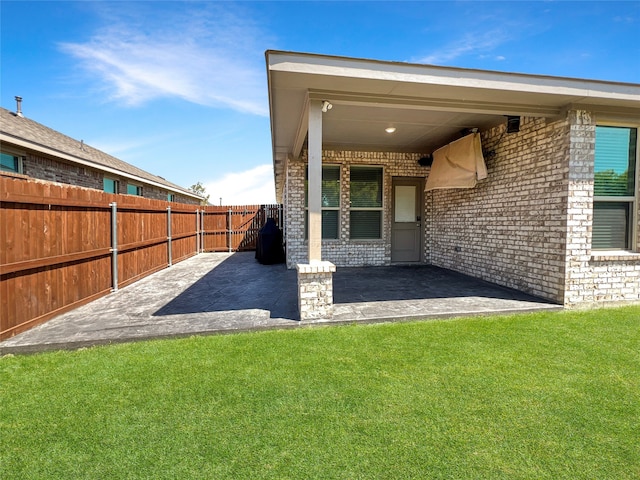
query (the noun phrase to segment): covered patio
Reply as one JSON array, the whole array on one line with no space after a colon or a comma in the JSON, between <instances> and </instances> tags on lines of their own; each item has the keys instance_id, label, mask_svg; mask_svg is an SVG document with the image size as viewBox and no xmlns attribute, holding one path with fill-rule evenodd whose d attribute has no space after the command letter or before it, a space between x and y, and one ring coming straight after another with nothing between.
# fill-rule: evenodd
<instances>
[{"instance_id":1,"label":"covered patio","mask_svg":"<svg viewBox=\"0 0 640 480\"><path fill-rule=\"evenodd\" d=\"M342 268L335 274L334 314L332 319L300 321L297 306L296 272L281 265L261 265L254 258L253 252L239 253L212 253L200 254L32 329L0 343L0 354L34 352L55 349L65 349L140 340L208 334L221 334L270 329L295 328L321 325L433 319L466 316L514 313L562 308L532 296L444 269L425 265L380 267Z\"/></svg>"},{"instance_id":2,"label":"covered patio","mask_svg":"<svg viewBox=\"0 0 640 480\"><path fill-rule=\"evenodd\" d=\"M620 165L615 174L635 171L638 151L637 132L640 92L637 84L382 61L294 52L266 51L276 197L284 206L287 265L298 270L300 313L306 318L329 318L335 313L329 292L339 297L341 286L332 284L333 273L345 267L388 266L406 262L442 267L534 295L568 307L593 305L603 301L638 301L637 281L619 280L622 269L628 278L638 278L638 213L620 215L620 221L609 212L618 194L594 189L595 177L608 169L605 159L596 165L596 151L606 152L606 140L599 139L596 130L613 129L625 137L613 156ZM637 202L640 189L628 186L628 202ZM594 237L621 235L622 240L592 241Z\"/></svg>"}]
</instances>

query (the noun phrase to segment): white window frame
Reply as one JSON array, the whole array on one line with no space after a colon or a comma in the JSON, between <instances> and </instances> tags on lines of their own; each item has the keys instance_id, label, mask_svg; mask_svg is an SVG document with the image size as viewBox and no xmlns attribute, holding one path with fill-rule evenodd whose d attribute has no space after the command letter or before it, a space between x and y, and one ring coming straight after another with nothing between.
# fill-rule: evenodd
<instances>
[{"instance_id":1,"label":"white window frame","mask_svg":"<svg viewBox=\"0 0 640 480\"><path fill-rule=\"evenodd\" d=\"M384 223L385 201L385 167L380 165L356 164L350 164L349 167L349 241L380 241L384 239ZM381 180L381 207L353 207L351 204L351 173L353 167L358 168L365 168L378 169L382 171ZM351 235L351 211L380 211L380 238L353 238Z\"/></svg>"},{"instance_id":2,"label":"white window frame","mask_svg":"<svg viewBox=\"0 0 640 480\"><path fill-rule=\"evenodd\" d=\"M596 202L601 203L630 203L630 222L628 235L631 237L628 240L629 248L625 249L611 247L607 248L591 248L597 252L609 251L632 252L636 252L638 248L638 193L640 189L640 124L627 123L597 122L596 126L606 127L627 128L636 129L636 145L635 174L634 196L596 196L595 192L593 197L594 211ZM595 175L595 156L594 158L594 177ZM594 188L595 186L595 177L594 179Z\"/></svg>"}]
</instances>

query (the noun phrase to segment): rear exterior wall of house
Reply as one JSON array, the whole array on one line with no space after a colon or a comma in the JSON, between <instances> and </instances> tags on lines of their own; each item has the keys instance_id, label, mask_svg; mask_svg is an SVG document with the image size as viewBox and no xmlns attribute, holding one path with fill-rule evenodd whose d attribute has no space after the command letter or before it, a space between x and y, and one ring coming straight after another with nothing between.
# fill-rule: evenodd
<instances>
[{"instance_id":1,"label":"rear exterior wall of house","mask_svg":"<svg viewBox=\"0 0 640 480\"><path fill-rule=\"evenodd\" d=\"M506 133L504 124L481 133L488 178L478 182L476 188L438 190L424 193L423 262L453 270L571 307L620 301L640 301L640 254L633 252L604 252L592 249L593 197L596 118L590 112L570 110L564 119L522 118L519 133ZM413 154L336 151L323 151L323 165L340 164L341 195L339 240L323 240L322 257L338 266L387 265L391 263L391 192L393 176L426 177L430 169L417 164L421 155ZM380 166L384 168L383 234L380 240L355 241L349 239L349 174L351 165ZM283 198L285 205L287 260L289 268L307 261L307 243L305 239L305 188L306 154L299 160L289 160ZM640 244L640 215L636 214L636 244ZM636 194L640 199L640 168L637 169Z\"/></svg>"},{"instance_id":2,"label":"rear exterior wall of house","mask_svg":"<svg viewBox=\"0 0 640 480\"><path fill-rule=\"evenodd\" d=\"M483 149L496 152L486 160L489 177L470 190L445 190L434 192L430 234L430 263L523 291L571 307L598 305L610 302L640 302L640 255L638 251L640 228L638 206L635 215L636 242L630 251L601 251L592 247L596 116L588 111L574 110L568 112L565 119L552 122L537 118L523 118L520 133L505 134L503 125L483 133ZM636 170L636 198L640 197L640 176Z\"/></svg>"},{"instance_id":3,"label":"rear exterior wall of house","mask_svg":"<svg viewBox=\"0 0 640 480\"><path fill-rule=\"evenodd\" d=\"M430 263L561 303L563 299L565 272L568 157L568 122L563 120L549 123L544 118L523 118L519 133L505 133L506 126L502 125L481 133L488 178L478 182L477 188L437 190L432 193L432 213L430 233Z\"/></svg>"},{"instance_id":4,"label":"rear exterior wall of house","mask_svg":"<svg viewBox=\"0 0 640 480\"><path fill-rule=\"evenodd\" d=\"M612 126L621 126L604 120L599 122L596 115L586 111L571 111L569 115L571 128L569 149L569 161L568 234L569 241L567 245L566 258L565 297L564 302L565 306L589 306L597 304L640 301L640 255L637 250L640 245L640 215L636 199L634 219L635 240L630 251L603 251L592 248L593 203L594 194L595 134L597 124ZM639 152L636 147L635 197L640 199L640 169L638 159ZM624 125L636 128L640 127L640 121Z\"/></svg>"},{"instance_id":5,"label":"rear exterior wall of house","mask_svg":"<svg viewBox=\"0 0 640 480\"><path fill-rule=\"evenodd\" d=\"M345 151L324 150L323 155L323 165L338 165L340 169L340 197L338 239L325 239L322 243L322 258L333 263L338 267L355 266L377 266L391 264L391 213L392 178L397 177L408 177L424 179L429 169L417 164L422 155L407 153ZM380 239L372 240L350 240L350 166L382 167L383 173L382 235ZM289 160L286 169L286 181L283 196L286 223L285 228L288 267L293 269L297 263L307 263L307 244L305 230L306 213L305 204L305 184L307 156L304 151L299 160ZM427 242L423 238L423 258L426 254ZM426 205L422 217L427 217Z\"/></svg>"}]
</instances>

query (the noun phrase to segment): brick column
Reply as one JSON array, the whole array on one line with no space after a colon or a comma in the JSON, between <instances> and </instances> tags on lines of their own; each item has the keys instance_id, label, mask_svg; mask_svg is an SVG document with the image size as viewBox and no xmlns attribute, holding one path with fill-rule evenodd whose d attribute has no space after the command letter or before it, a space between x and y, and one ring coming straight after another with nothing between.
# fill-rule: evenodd
<instances>
[{"instance_id":1,"label":"brick column","mask_svg":"<svg viewBox=\"0 0 640 480\"><path fill-rule=\"evenodd\" d=\"M333 293L332 274L337 270L333 263L325 261L321 261L308 264L297 264L298 292L298 301L300 321L332 318L333 314Z\"/></svg>"},{"instance_id":2,"label":"brick column","mask_svg":"<svg viewBox=\"0 0 640 480\"><path fill-rule=\"evenodd\" d=\"M566 263L565 270L565 287L564 306L572 306L582 303L587 304L594 301L594 282L589 277L591 254L591 241L593 210L593 193L595 149L595 120L590 112L577 110L568 112L568 117L570 125L568 158L569 166L568 175Z\"/></svg>"}]
</instances>

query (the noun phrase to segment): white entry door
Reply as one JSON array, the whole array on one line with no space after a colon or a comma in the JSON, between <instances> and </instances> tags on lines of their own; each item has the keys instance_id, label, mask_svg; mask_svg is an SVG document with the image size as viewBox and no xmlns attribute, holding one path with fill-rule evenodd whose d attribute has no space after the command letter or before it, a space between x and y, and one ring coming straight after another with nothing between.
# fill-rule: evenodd
<instances>
[{"instance_id":1,"label":"white entry door","mask_svg":"<svg viewBox=\"0 0 640 480\"><path fill-rule=\"evenodd\" d=\"M421 261L422 231L422 179L398 177L393 179L393 214L391 244L391 262L417 262Z\"/></svg>"}]
</instances>

